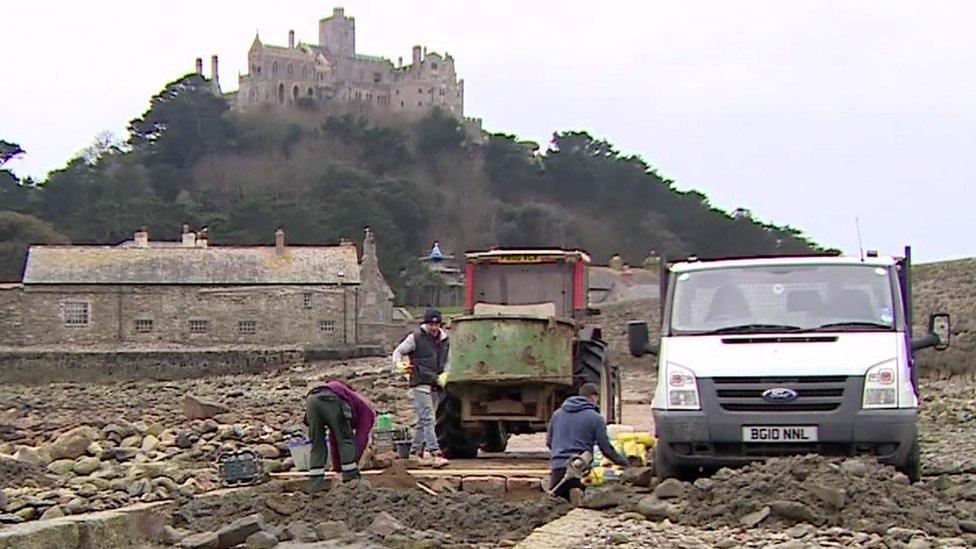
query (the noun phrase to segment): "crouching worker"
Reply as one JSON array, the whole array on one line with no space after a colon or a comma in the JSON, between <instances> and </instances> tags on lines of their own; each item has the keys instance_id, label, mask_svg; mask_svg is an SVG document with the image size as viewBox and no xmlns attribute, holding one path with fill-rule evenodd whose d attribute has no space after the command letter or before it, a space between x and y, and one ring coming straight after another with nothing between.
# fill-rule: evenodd
<instances>
[{"instance_id":1,"label":"crouching worker","mask_svg":"<svg viewBox=\"0 0 976 549\"><path fill-rule=\"evenodd\" d=\"M599 388L594 383L586 383L580 387L578 395L567 398L551 419L547 433L547 446L550 450L551 487L559 486L554 495L568 500L577 505L582 494L582 484L580 479L568 479L559 485L566 473L566 462L573 456L593 451L594 446L598 446L602 453L614 463L623 467L629 466L627 458L619 453L613 446L609 438L605 420L599 411Z\"/></svg>"},{"instance_id":2,"label":"crouching worker","mask_svg":"<svg viewBox=\"0 0 976 549\"><path fill-rule=\"evenodd\" d=\"M334 380L312 389L306 397L306 420L312 445L310 460L311 490L316 491L324 485L325 464L327 454L331 454L333 471L342 474L343 481L355 479L360 477L358 462L367 446L375 419L375 412L371 404L342 381ZM327 431L329 432L329 449L326 448L325 439Z\"/></svg>"}]
</instances>

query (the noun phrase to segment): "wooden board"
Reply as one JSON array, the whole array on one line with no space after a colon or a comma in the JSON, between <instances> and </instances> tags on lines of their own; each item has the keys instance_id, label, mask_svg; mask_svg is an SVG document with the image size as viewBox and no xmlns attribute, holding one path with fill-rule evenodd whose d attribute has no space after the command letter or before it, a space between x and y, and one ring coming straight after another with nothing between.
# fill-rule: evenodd
<instances>
[{"instance_id":1,"label":"wooden board","mask_svg":"<svg viewBox=\"0 0 976 549\"><path fill-rule=\"evenodd\" d=\"M525 468L521 469L515 468L485 468L483 469L408 469L406 472L413 476L426 478L433 477L468 476L499 476L503 477L524 476L532 477L537 476L542 477L550 475L549 469L533 468ZM271 478L300 478L310 476L307 471L292 471L288 472L271 473ZM381 474L386 470L367 470L362 472L363 476ZM326 473L326 477L333 477L336 473L330 471Z\"/></svg>"}]
</instances>

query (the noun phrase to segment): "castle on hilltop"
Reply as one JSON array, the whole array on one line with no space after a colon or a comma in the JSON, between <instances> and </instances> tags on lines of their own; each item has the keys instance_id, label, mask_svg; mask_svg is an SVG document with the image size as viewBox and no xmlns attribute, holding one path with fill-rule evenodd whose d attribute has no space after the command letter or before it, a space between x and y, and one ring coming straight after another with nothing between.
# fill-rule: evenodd
<instances>
[{"instance_id":1,"label":"castle on hilltop","mask_svg":"<svg viewBox=\"0 0 976 549\"><path fill-rule=\"evenodd\" d=\"M294 30L289 32L287 47L264 44L257 34L248 52L248 74L239 75L239 91L228 95L234 108L242 112L263 104L294 105L306 102L321 104L337 101L359 107L366 111L420 117L438 107L462 120L464 113L464 80L457 78L454 61L450 54L427 53L426 47L414 46L411 63L404 66L402 56L395 65L389 59L356 53L355 41L355 19L345 15L343 8L334 8L332 16L319 21L318 44L296 43ZM216 55L213 59L213 84L215 93L220 93ZM202 74L202 61L197 59L197 74Z\"/></svg>"}]
</instances>

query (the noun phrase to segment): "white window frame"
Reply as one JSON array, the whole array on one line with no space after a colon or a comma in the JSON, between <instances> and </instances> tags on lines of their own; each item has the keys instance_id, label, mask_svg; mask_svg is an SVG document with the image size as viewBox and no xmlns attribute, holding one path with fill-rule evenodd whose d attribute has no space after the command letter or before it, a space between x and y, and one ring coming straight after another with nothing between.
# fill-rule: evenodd
<instances>
[{"instance_id":1,"label":"white window frame","mask_svg":"<svg viewBox=\"0 0 976 549\"><path fill-rule=\"evenodd\" d=\"M319 331L327 335L335 335L337 332L337 321L329 319L324 319L319 321Z\"/></svg>"},{"instance_id":2,"label":"white window frame","mask_svg":"<svg viewBox=\"0 0 976 549\"><path fill-rule=\"evenodd\" d=\"M88 327L91 323L91 306L89 301L73 300L69 301L64 301L62 305L63 311L63 321L65 326L70 328L83 327ZM79 310L71 310L77 306Z\"/></svg>"},{"instance_id":3,"label":"white window frame","mask_svg":"<svg viewBox=\"0 0 976 549\"><path fill-rule=\"evenodd\" d=\"M257 321L252 319L243 319L238 321L238 335L255 335L257 332Z\"/></svg>"},{"instance_id":4,"label":"white window frame","mask_svg":"<svg viewBox=\"0 0 976 549\"><path fill-rule=\"evenodd\" d=\"M209 333L209 319L189 319L189 333L192 335L201 335ZM198 326L202 326L202 329L194 328Z\"/></svg>"},{"instance_id":5,"label":"white window frame","mask_svg":"<svg viewBox=\"0 0 976 549\"><path fill-rule=\"evenodd\" d=\"M314 307L312 302L313 296L312 292L303 292L302 296L303 300L303 309L311 309Z\"/></svg>"}]
</instances>

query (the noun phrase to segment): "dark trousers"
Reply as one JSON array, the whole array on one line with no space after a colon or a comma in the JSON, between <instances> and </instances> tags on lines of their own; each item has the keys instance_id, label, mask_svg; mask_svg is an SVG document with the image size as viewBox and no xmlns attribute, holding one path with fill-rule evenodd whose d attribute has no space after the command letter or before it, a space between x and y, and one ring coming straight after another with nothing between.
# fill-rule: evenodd
<instances>
[{"instance_id":1,"label":"dark trousers","mask_svg":"<svg viewBox=\"0 0 976 549\"><path fill-rule=\"evenodd\" d=\"M554 494L556 497L560 497L569 500L569 493L572 488L578 488L582 489L582 484L580 479L575 478L567 480L558 488ZM550 489L558 484L563 478L566 472L566 468L555 468L551 470L550 483Z\"/></svg>"},{"instance_id":2,"label":"dark trousers","mask_svg":"<svg viewBox=\"0 0 976 549\"><path fill-rule=\"evenodd\" d=\"M329 452L325 440L327 429L330 434L333 448L338 447L339 460L343 478L353 478L359 476L354 435L351 423L352 414L349 406L331 391L324 391L309 396L306 403L306 411L312 445L310 460L310 471L311 475L323 474Z\"/></svg>"}]
</instances>

